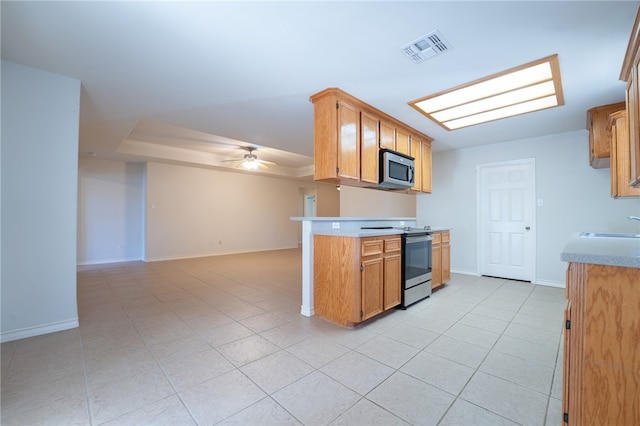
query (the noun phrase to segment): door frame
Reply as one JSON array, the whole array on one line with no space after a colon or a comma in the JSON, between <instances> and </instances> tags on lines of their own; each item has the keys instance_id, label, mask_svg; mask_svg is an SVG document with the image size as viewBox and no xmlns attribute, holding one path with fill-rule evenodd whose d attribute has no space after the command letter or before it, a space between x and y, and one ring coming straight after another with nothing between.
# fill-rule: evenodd
<instances>
[{"instance_id":1,"label":"door frame","mask_svg":"<svg viewBox=\"0 0 640 426\"><path fill-rule=\"evenodd\" d=\"M531 250L532 264L530 275L531 284L536 284L537 276L537 219L536 215L537 211L536 194L536 175L535 158L520 159L481 164L476 165L476 205L477 213L476 234L477 272L479 276L483 275L485 261L484 257L483 218L482 180L481 175L482 170L487 168L500 167L514 165L528 165L530 170L528 178L531 180L531 193L530 197L531 213L531 226L533 231L531 237L531 242L532 246Z\"/></svg>"}]
</instances>

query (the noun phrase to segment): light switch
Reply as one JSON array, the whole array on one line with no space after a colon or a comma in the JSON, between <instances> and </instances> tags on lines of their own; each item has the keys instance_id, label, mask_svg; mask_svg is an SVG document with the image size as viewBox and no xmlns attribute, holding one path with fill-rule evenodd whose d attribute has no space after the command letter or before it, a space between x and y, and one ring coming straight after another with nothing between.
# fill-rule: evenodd
<instances>
[{"instance_id":1,"label":"light switch","mask_svg":"<svg viewBox=\"0 0 640 426\"><path fill-rule=\"evenodd\" d=\"M542 207L544 204L543 199L538 199L537 202L537 206Z\"/></svg>"}]
</instances>

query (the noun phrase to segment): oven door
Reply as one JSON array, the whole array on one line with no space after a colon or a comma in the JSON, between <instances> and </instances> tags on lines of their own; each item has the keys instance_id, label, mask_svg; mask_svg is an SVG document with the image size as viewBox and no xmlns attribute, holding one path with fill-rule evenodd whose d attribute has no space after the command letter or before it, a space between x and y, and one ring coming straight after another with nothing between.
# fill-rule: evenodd
<instances>
[{"instance_id":1,"label":"oven door","mask_svg":"<svg viewBox=\"0 0 640 426\"><path fill-rule=\"evenodd\" d=\"M431 280L432 268L432 242L433 236L428 234L423 235L406 235L405 239L404 254L404 263L403 268L405 289L409 288L424 282Z\"/></svg>"}]
</instances>

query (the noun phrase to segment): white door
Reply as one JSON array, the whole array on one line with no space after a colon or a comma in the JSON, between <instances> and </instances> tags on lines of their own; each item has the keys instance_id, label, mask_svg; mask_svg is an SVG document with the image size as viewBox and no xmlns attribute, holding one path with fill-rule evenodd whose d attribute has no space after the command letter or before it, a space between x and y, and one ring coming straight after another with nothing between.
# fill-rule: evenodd
<instances>
[{"instance_id":1,"label":"white door","mask_svg":"<svg viewBox=\"0 0 640 426\"><path fill-rule=\"evenodd\" d=\"M315 195L311 195L307 194L309 195L305 195L304 200L305 198L304 207L304 216L307 217L315 217L316 213L315 199Z\"/></svg>"},{"instance_id":2,"label":"white door","mask_svg":"<svg viewBox=\"0 0 640 426\"><path fill-rule=\"evenodd\" d=\"M535 159L526 159L478 166L478 204L479 208L478 225L478 268L481 275L486 275L535 282L534 272L535 268Z\"/></svg>"}]
</instances>

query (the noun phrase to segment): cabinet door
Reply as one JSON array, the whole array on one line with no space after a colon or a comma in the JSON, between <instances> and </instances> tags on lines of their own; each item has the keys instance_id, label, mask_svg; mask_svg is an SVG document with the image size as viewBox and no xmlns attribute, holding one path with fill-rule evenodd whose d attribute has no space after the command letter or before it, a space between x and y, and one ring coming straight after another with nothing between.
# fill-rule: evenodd
<instances>
[{"instance_id":1,"label":"cabinet door","mask_svg":"<svg viewBox=\"0 0 640 426\"><path fill-rule=\"evenodd\" d=\"M414 191L421 191L422 187L422 141L417 138L412 136L410 142L410 150L409 155L415 158L415 170L414 185L411 189Z\"/></svg>"},{"instance_id":2,"label":"cabinet door","mask_svg":"<svg viewBox=\"0 0 640 426\"><path fill-rule=\"evenodd\" d=\"M439 287L442 283L442 255L441 232L436 232L433 234L434 238L432 242L432 289Z\"/></svg>"},{"instance_id":3,"label":"cabinet door","mask_svg":"<svg viewBox=\"0 0 640 426\"><path fill-rule=\"evenodd\" d=\"M637 52L634 64L631 70L631 75L627 84L626 95L626 101L628 117L630 149L631 178L629 184L637 188L640 187L640 85L638 80L640 79L640 51Z\"/></svg>"},{"instance_id":4,"label":"cabinet door","mask_svg":"<svg viewBox=\"0 0 640 426\"><path fill-rule=\"evenodd\" d=\"M396 131L396 151L409 156L410 148L410 138L409 133L402 129L398 128Z\"/></svg>"},{"instance_id":5,"label":"cabinet door","mask_svg":"<svg viewBox=\"0 0 640 426\"><path fill-rule=\"evenodd\" d=\"M343 101L339 101L338 110L339 118L338 123L339 127L338 132L338 176L344 178L354 179L358 180L360 175L360 115L359 111L355 106Z\"/></svg>"},{"instance_id":6,"label":"cabinet door","mask_svg":"<svg viewBox=\"0 0 640 426\"><path fill-rule=\"evenodd\" d=\"M430 142L422 142L422 183L421 187L422 192L431 193L432 191L432 159L431 146Z\"/></svg>"},{"instance_id":7,"label":"cabinet door","mask_svg":"<svg viewBox=\"0 0 640 426\"><path fill-rule=\"evenodd\" d=\"M384 277L383 272L383 258L380 256L371 259L363 260L362 264L361 287L361 320L363 321L383 312L383 281Z\"/></svg>"},{"instance_id":8,"label":"cabinet door","mask_svg":"<svg viewBox=\"0 0 640 426\"><path fill-rule=\"evenodd\" d=\"M379 122L378 118L363 111L361 114L361 128L362 132L361 141L361 181L377 184L379 180L379 148L378 144L379 138Z\"/></svg>"},{"instance_id":9,"label":"cabinet door","mask_svg":"<svg viewBox=\"0 0 640 426\"><path fill-rule=\"evenodd\" d=\"M611 141L611 167L610 171L611 185L611 195L615 198L619 197L640 196L640 188L635 188L630 185L631 177L631 169L630 142L627 123L627 113L625 109L621 111L611 114L608 127Z\"/></svg>"},{"instance_id":10,"label":"cabinet door","mask_svg":"<svg viewBox=\"0 0 640 426\"><path fill-rule=\"evenodd\" d=\"M396 151L396 136L395 127L381 120L379 125L380 127L380 148L384 148Z\"/></svg>"},{"instance_id":11,"label":"cabinet door","mask_svg":"<svg viewBox=\"0 0 640 426\"><path fill-rule=\"evenodd\" d=\"M441 267L442 271L441 278L442 283L446 283L451 279L450 268L450 244L447 238L447 243L443 242L442 247Z\"/></svg>"}]
</instances>

